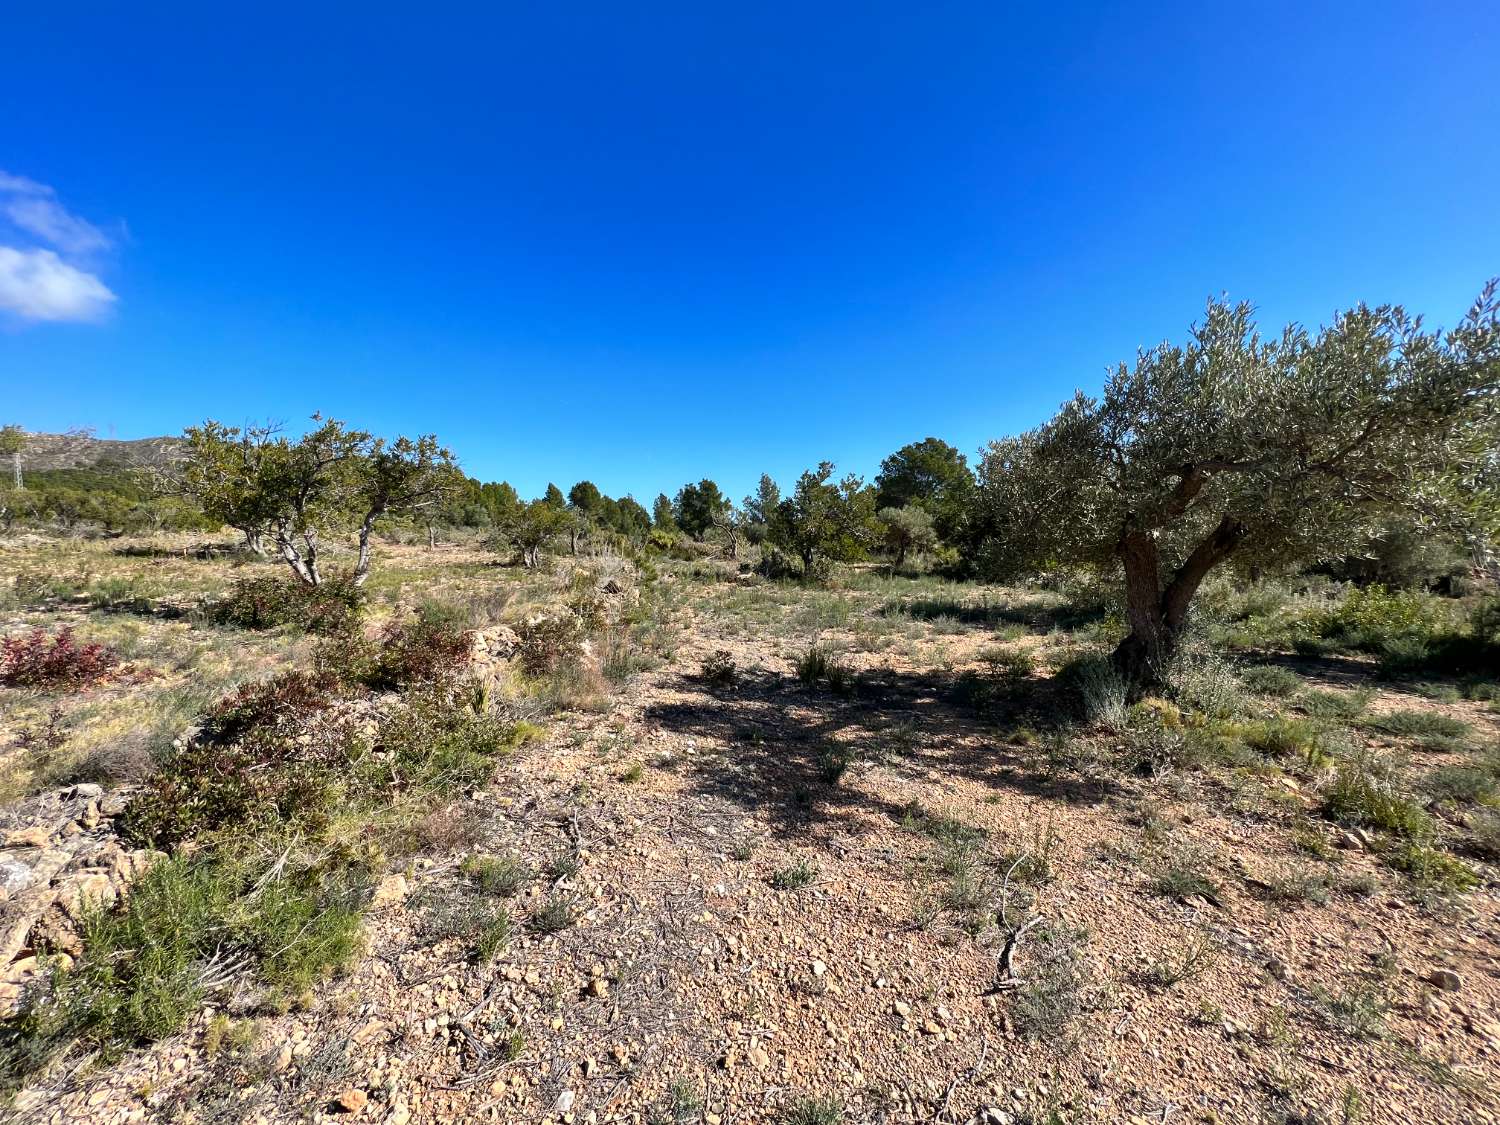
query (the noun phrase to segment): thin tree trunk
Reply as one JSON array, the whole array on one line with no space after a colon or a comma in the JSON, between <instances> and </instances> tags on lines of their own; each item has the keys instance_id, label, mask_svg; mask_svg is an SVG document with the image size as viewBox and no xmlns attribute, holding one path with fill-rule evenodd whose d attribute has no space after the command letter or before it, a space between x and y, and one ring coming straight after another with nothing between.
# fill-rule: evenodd
<instances>
[{"instance_id":1,"label":"thin tree trunk","mask_svg":"<svg viewBox=\"0 0 1500 1125\"><path fill-rule=\"evenodd\" d=\"M371 563L371 538L375 522L381 513L377 511L370 511L361 524L358 541L358 557L352 576L352 584L357 588L363 585L367 579Z\"/></svg>"}]
</instances>

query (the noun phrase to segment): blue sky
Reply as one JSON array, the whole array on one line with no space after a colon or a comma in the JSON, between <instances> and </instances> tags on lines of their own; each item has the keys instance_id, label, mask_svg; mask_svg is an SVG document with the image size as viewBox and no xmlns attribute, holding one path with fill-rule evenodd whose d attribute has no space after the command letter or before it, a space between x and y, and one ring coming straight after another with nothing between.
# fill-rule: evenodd
<instances>
[{"instance_id":1,"label":"blue sky","mask_svg":"<svg viewBox=\"0 0 1500 1125\"><path fill-rule=\"evenodd\" d=\"M1211 293L1255 300L1266 322L1320 321L1346 303L1395 301L1451 324L1500 264L1499 22L1489 4L891 4L241 5L13 5L0 51L0 415L41 431L83 425L124 438L172 432L204 418L301 420L317 409L382 433L436 431L482 479L508 478L525 493L583 478L642 499L708 474L739 496L766 470L786 483L821 458L868 475L893 448L933 433L972 455L986 440L1039 423L1076 387L1096 388L1107 365L1186 328Z\"/></svg>"}]
</instances>

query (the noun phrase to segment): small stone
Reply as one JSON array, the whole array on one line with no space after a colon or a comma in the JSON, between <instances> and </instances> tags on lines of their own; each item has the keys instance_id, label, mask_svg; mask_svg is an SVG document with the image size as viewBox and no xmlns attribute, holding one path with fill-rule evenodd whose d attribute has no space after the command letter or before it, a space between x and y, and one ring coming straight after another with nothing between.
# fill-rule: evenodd
<instances>
[{"instance_id":1,"label":"small stone","mask_svg":"<svg viewBox=\"0 0 1500 1125\"><path fill-rule=\"evenodd\" d=\"M763 1070L767 1068L770 1064L770 1059L768 1053L762 1048L758 1046L750 1049L748 1053L748 1058L751 1064L758 1069Z\"/></svg>"},{"instance_id":2,"label":"small stone","mask_svg":"<svg viewBox=\"0 0 1500 1125\"><path fill-rule=\"evenodd\" d=\"M589 996L605 998L608 994L608 981L601 977L591 978L585 990Z\"/></svg>"},{"instance_id":3,"label":"small stone","mask_svg":"<svg viewBox=\"0 0 1500 1125\"><path fill-rule=\"evenodd\" d=\"M349 1088L342 1092L336 1100L337 1106L346 1113L358 1113L365 1108L368 1102L368 1096L365 1091L358 1088Z\"/></svg>"},{"instance_id":4,"label":"small stone","mask_svg":"<svg viewBox=\"0 0 1500 1125\"><path fill-rule=\"evenodd\" d=\"M909 1017L911 1013L911 1006L904 1001L898 1000L894 1002L893 1007L895 1014L904 1019Z\"/></svg>"},{"instance_id":5,"label":"small stone","mask_svg":"<svg viewBox=\"0 0 1500 1125\"><path fill-rule=\"evenodd\" d=\"M1282 959L1274 957L1267 963L1267 970L1273 977L1283 981L1289 981L1293 974L1290 966Z\"/></svg>"},{"instance_id":6,"label":"small stone","mask_svg":"<svg viewBox=\"0 0 1500 1125\"><path fill-rule=\"evenodd\" d=\"M812 974L816 977L822 977L827 971L827 966L823 960L814 960L811 965Z\"/></svg>"},{"instance_id":7,"label":"small stone","mask_svg":"<svg viewBox=\"0 0 1500 1125\"><path fill-rule=\"evenodd\" d=\"M571 1109L576 1097L576 1093L570 1088L565 1088L559 1094L556 1100L554 1107L555 1112L562 1114L568 1113Z\"/></svg>"},{"instance_id":8,"label":"small stone","mask_svg":"<svg viewBox=\"0 0 1500 1125\"><path fill-rule=\"evenodd\" d=\"M1439 968L1433 970L1427 974L1426 981L1442 991L1457 992L1462 988L1462 978L1456 971Z\"/></svg>"},{"instance_id":9,"label":"small stone","mask_svg":"<svg viewBox=\"0 0 1500 1125\"><path fill-rule=\"evenodd\" d=\"M406 878L401 873L385 876L378 885L372 897L370 905L373 911L397 906L403 903L409 892Z\"/></svg>"}]
</instances>

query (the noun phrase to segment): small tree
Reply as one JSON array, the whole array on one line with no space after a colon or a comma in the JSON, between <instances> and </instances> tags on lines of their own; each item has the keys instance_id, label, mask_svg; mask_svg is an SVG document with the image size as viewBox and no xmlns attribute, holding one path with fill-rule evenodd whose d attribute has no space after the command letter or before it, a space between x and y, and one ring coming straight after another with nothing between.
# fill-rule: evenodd
<instances>
[{"instance_id":1,"label":"small tree","mask_svg":"<svg viewBox=\"0 0 1500 1125\"><path fill-rule=\"evenodd\" d=\"M874 483L877 507L897 509L915 506L924 510L931 516L938 535L946 542L953 543L959 535L973 497L975 478L965 456L954 447L934 437L928 437L922 441L908 444L883 460Z\"/></svg>"},{"instance_id":2,"label":"small tree","mask_svg":"<svg viewBox=\"0 0 1500 1125\"><path fill-rule=\"evenodd\" d=\"M358 532L358 556L352 579L355 586L364 585L370 566L371 536L378 521L393 514L410 515L436 508L463 483L451 451L438 445L436 436L428 434L414 440L401 436L389 443L376 438L353 464L352 499L356 510L363 510Z\"/></svg>"},{"instance_id":3,"label":"small tree","mask_svg":"<svg viewBox=\"0 0 1500 1125\"><path fill-rule=\"evenodd\" d=\"M266 492L265 455L277 431L273 426L249 427L241 431L210 420L185 431L187 446L183 459L163 483L163 489L181 495L198 505L208 517L243 533L246 547L258 555L265 556L264 537L277 508Z\"/></svg>"},{"instance_id":4,"label":"small tree","mask_svg":"<svg viewBox=\"0 0 1500 1125\"><path fill-rule=\"evenodd\" d=\"M685 485L678 493L673 503L673 514L676 525L683 531L700 542L729 505L715 482L706 478L695 484Z\"/></svg>"},{"instance_id":5,"label":"small tree","mask_svg":"<svg viewBox=\"0 0 1500 1125\"><path fill-rule=\"evenodd\" d=\"M372 532L383 518L416 512L437 503L462 481L450 452L438 446L432 435L387 443L361 431L349 430L342 422L313 415L317 426L293 442L269 425L242 430L212 422L187 430L187 450L176 479L182 493L204 505L206 513L244 531L251 542L267 534L297 578L309 586L321 585L322 535L357 529L359 552L352 579L358 586L368 578Z\"/></svg>"},{"instance_id":6,"label":"small tree","mask_svg":"<svg viewBox=\"0 0 1500 1125\"><path fill-rule=\"evenodd\" d=\"M802 473L791 498L780 501L768 529L769 542L799 557L805 575L812 576L819 558L831 561L851 561L865 557L877 536L873 491L866 488L860 478L851 474L838 483L831 483L834 464L824 461L816 470Z\"/></svg>"},{"instance_id":7,"label":"small tree","mask_svg":"<svg viewBox=\"0 0 1500 1125\"><path fill-rule=\"evenodd\" d=\"M931 550L937 541L933 518L923 508L914 505L902 508L883 508L877 514L884 530L885 546L892 552L894 569L901 569L910 553Z\"/></svg>"},{"instance_id":8,"label":"small tree","mask_svg":"<svg viewBox=\"0 0 1500 1125\"><path fill-rule=\"evenodd\" d=\"M1250 306L1213 301L1186 345L1162 344L1112 373L1099 400L1080 394L1040 429L992 444L983 460L978 518L984 533L981 561L994 576L1013 576L1060 563L1123 569L1128 632L1114 658L1136 693L1158 687L1180 640L1194 595L1207 574L1231 558L1267 566L1337 557L1372 533L1393 510L1407 509L1436 522L1455 510L1455 498L1469 493L1489 454L1500 396L1500 319L1493 282L1454 332L1427 332L1399 307L1353 308L1313 335L1296 325L1267 340L1255 332Z\"/></svg>"},{"instance_id":9,"label":"small tree","mask_svg":"<svg viewBox=\"0 0 1500 1125\"><path fill-rule=\"evenodd\" d=\"M746 536L752 544L758 544L766 537L768 526L781 499L779 487L767 473L761 475L756 492L743 500L744 526Z\"/></svg>"},{"instance_id":10,"label":"small tree","mask_svg":"<svg viewBox=\"0 0 1500 1125\"><path fill-rule=\"evenodd\" d=\"M539 564L541 552L570 523L570 512L551 503L544 498L520 506L502 531L506 541L520 551L523 566L535 569Z\"/></svg>"},{"instance_id":11,"label":"small tree","mask_svg":"<svg viewBox=\"0 0 1500 1125\"><path fill-rule=\"evenodd\" d=\"M0 428L0 457L9 457L12 463L13 479L13 488L19 492L24 486L21 458L26 444L26 433L19 425L9 424Z\"/></svg>"},{"instance_id":12,"label":"small tree","mask_svg":"<svg viewBox=\"0 0 1500 1125\"><path fill-rule=\"evenodd\" d=\"M737 510L727 501L714 517L713 525L722 540L726 557L732 560L737 559L740 542L745 533L746 517L743 511Z\"/></svg>"},{"instance_id":13,"label":"small tree","mask_svg":"<svg viewBox=\"0 0 1500 1125\"><path fill-rule=\"evenodd\" d=\"M664 493L658 495L653 503L651 516L652 520L652 527L666 533L673 531L676 527L675 518L671 499Z\"/></svg>"}]
</instances>

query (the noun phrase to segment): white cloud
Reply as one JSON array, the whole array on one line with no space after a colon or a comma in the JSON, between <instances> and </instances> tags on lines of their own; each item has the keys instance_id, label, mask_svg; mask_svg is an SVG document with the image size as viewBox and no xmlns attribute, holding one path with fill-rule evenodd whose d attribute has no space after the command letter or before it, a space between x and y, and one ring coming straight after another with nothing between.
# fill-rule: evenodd
<instances>
[{"instance_id":1,"label":"white cloud","mask_svg":"<svg viewBox=\"0 0 1500 1125\"><path fill-rule=\"evenodd\" d=\"M22 250L0 245L0 307L28 319L56 321L94 320L100 317L117 298L95 275L66 264L54 251L44 249Z\"/></svg>"},{"instance_id":2,"label":"white cloud","mask_svg":"<svg viewBox=\"0 0 1500 1125\"><path fill-rule=\"evenodd\" d=\"M113 240L96 226L62 207L53 188L28 178L0 172L0 228L25 241L41 242L44 246L22 247L0 244L0 309L33 320L93 320L102 315L116 298L95 273L87 258L112 248Z\"/></svg>"}]
</instances>

